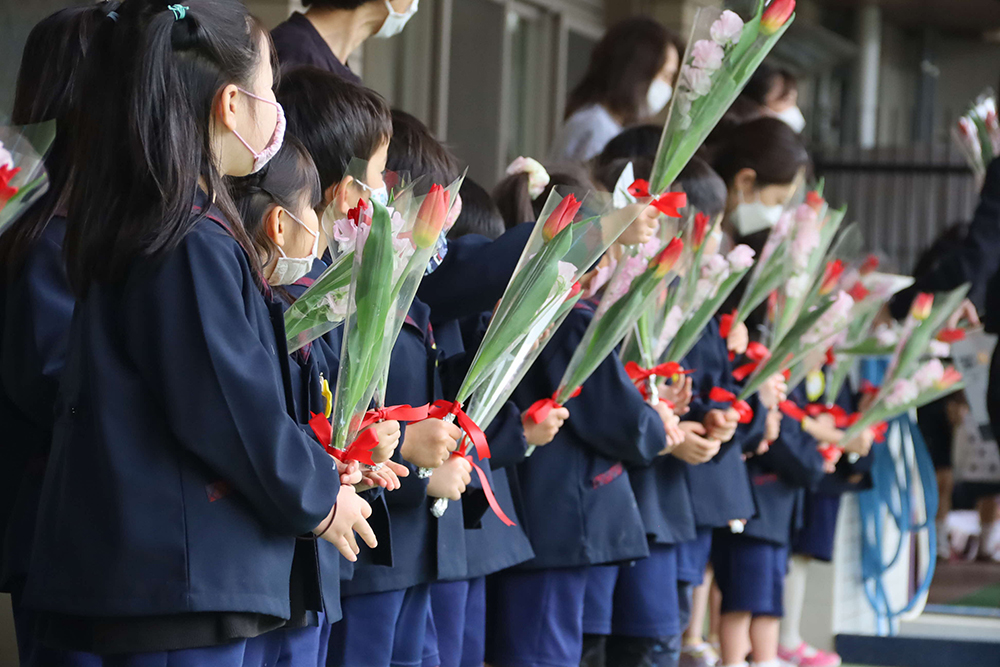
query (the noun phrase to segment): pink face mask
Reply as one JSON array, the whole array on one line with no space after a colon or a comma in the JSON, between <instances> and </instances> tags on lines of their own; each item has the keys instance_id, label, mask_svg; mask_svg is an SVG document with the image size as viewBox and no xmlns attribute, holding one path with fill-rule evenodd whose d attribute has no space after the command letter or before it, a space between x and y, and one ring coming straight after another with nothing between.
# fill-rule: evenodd
<instances>
[{"instance_id":1,"label":"pink face mask","mask_svg":"<svg viewBox=\"0 0 1000 667\"><path fill-rule=\"evenodd\" d=\"M257 173L268 163L281 148L283 144L286 126L286 121L283 107L278 103L256 95L239 87L241 92L250 97L277 107L277 119L274 131L269 142L259 153L234 129L233 133L254 157L253 167L251 173Z\"/></svg>"}]
</instances>

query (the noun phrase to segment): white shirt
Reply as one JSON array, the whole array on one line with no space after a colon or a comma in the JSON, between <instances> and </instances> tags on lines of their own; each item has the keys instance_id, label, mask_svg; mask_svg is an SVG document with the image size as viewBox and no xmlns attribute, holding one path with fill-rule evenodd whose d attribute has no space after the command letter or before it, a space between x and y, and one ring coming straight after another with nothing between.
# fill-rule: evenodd
<instances>
[{"instance_id":1,"label":"white shirt","mask_svg":"<svg viewBox=\"0 0 1000 667\"><path fill-rule=\"evenodd\" d=\"M600 153L609 141L620 133L623 128L611 115L603 105L595 104L580 108L570 116L556 134L550 154L550 162L586 161Z\"/></svg>"}]
</instances>

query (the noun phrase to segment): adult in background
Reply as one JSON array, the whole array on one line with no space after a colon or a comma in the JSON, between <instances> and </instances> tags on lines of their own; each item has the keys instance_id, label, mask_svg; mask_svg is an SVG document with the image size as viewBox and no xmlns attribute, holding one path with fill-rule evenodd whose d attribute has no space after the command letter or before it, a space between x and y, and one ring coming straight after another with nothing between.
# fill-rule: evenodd
<instances>
[{"instance_id":1,"label":"adult in background","mask_svg":"<svg viewBox=\"0 0 1000 667\"><path fill-rule=\"evenodd\" d=\"M623 128L658 114L670 100L684 49L680 37L649 17L637 17L618 23L609 30L594 49L584 78L569 95L564 124L557 133L550 154L550 162L588 160L601 152L609 140L619 134Z\"/></svg>"},{"instance_id":2,"label":"adult in background","mask_svg":"<svg viewBox=\"0 0 1000 667\"><path fill-rule=\"evenodd\" d=\"M390 38L402 31L409 19L417 12L419 0L302 0L307 9L305 13L296 12L271 32L279 61L284 71L302 65L311 65L327 70L355 83L360 83L361 79L347 67L347 59L367 38Z\"/></svg>"},{"instance_id":3,"label":"adult in background","mask_svg":"<svg viewBox=\"0 0 1000 667\"><path fill-rule=\"evenodd\" d=\"M799 95L797 78L789 70L776 67L765 62L754 73L743 91L726 114L726 120L741 123L765 116L775 117L783 121L797 133L801 133L805 128L806 120L798 104Z\"/></svg>"}]
</instances>

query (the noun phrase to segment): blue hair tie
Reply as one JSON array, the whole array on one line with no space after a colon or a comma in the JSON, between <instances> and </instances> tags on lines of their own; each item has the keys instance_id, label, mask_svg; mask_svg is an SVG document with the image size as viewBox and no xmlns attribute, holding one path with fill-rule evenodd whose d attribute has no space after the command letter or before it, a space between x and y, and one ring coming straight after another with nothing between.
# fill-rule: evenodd
<instances>
[{"instance_id":1,"label":"blue hair tie","mask_svg":"<svg viewBox=\"0 0 1000 667\"><path fill-rule=\"evenodd\" d=\"M118 12L114 11L109 11L106 17L114 22L117 22L119 18Z\"/></svg>"},{"instance_id":2,"label":"blue hair tie","mask_svg":"<svg viewBox=\"0 0 1000 667\"><path fill-rule=\"evenodd\" d=\"M167 9L172 12L176 21L183 20L186 16L189 7L182 5L178 4L168 5Z\"/></svg>"}]
</instances>

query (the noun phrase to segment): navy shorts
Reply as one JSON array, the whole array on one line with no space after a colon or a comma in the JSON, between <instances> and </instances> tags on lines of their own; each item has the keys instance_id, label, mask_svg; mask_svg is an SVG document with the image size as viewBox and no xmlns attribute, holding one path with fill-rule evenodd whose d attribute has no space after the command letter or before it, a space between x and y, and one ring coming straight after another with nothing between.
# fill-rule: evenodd
<instances>
[{"instance_id":1,"label":"navy shorts","mask_svg":"<svg viewBox=\"0 0 1000 667\"><path fill-rule=\"evenodd\" d=\"M280 653L275 667L298 667L302 665L326 665L331 625L326 620L326 615L322 612L318 612L318 625L292 629L277 630L273 634L276 639L280 639Z\"/></svg>"},{"instance_id":2,"label":"navy shorts","mask_svg":"<svg viewBox=\"0 0 1000 667\"><path fill-rule=\"evenodd\" d=\"M722 594L721 613L736 612L749 612L755 616L783 617L783 591L789 550L787 546L742 535L735 535L725 528L717 531L714 537L711 556L716 581Z\"/></svg>"},{"instance_id":3,"label":"navy shorts","mask_svg":"<svg viewBox=\"0 0 1000 667\"><path fill-rule=\"evenodd\" d=\"M709 562L712 543L712 528L700 527L697 530L697 537L691 541L679 543L675 545L677 552L677 576L678 580L697 586L701 584L704 578L704 573Z\"/></svg>"},{"instance_id":4,"label":"navy shorts","mask_svg":"<svg viewBox=\"0 0 1000 667\"><path fill-rule=\"evenodd\" d=\"M423 663L430 594L429 584L422 584L403 590L341 597L343 619L332 625L327 663L331 667L416 667Z\"/></svg>"},{"instance_id":5,"label":"navy shorts","mask_svg":"<svg viewBox=\"0 0 1000 667\"><path fill-rule=\"evenodd\" d=\"M584 603L583 630L585 634L602 635L612 635L612 624L614 609L614 597L619 574L620 565L602 565L589 567Z\"/></svg>"},{"instance_id":6,"label":"navy shorts","mask_svg":"<svg viewBox=\"0 0 1000 667\"><path fill-rule=\"evenodd\" d=\"M836 526L840 503L840 496L815 493L805 493L804 519L802 528L796 535L792 545L792 553L811 557L829 563L832 559Z\"/></svg>"},{"instance_id":7,"label":"navy shorts","mask_svg":"<svg viewBox=\"0 0 1000 667\"><path fill-rule=\"evenodd\" d=\"M584 602L589 566L527 571L504 571L488 578L489 594L487 652L487 663L496 667L578 667L582 656Z\"/></svg>"},{"instance_id":8,"label":"navy shorts","mask_svg":"<svg viewBox=\"0 0 1000 667\"><path fill-rule=\"evenodd\" d=\"M613 635L621 636L666 639L680 634L677 568L677 552L674 545L651 544L649 557L620 566L614 594L614 611L611 629Z\"/></svg>"},{"instance_id":9,"label":"navy shorts","mask_svg":"<svg viewBox=\"0 0 1000 667\"><path fill-rule=\"evenodd\" d=\"M448 582L436 582L431 584L431 603L429 613L426 646L424 653L424 667L479 667L483 664L485 655L486 609L485 576L474 579Z\"/></svg>"}]
</instances>

